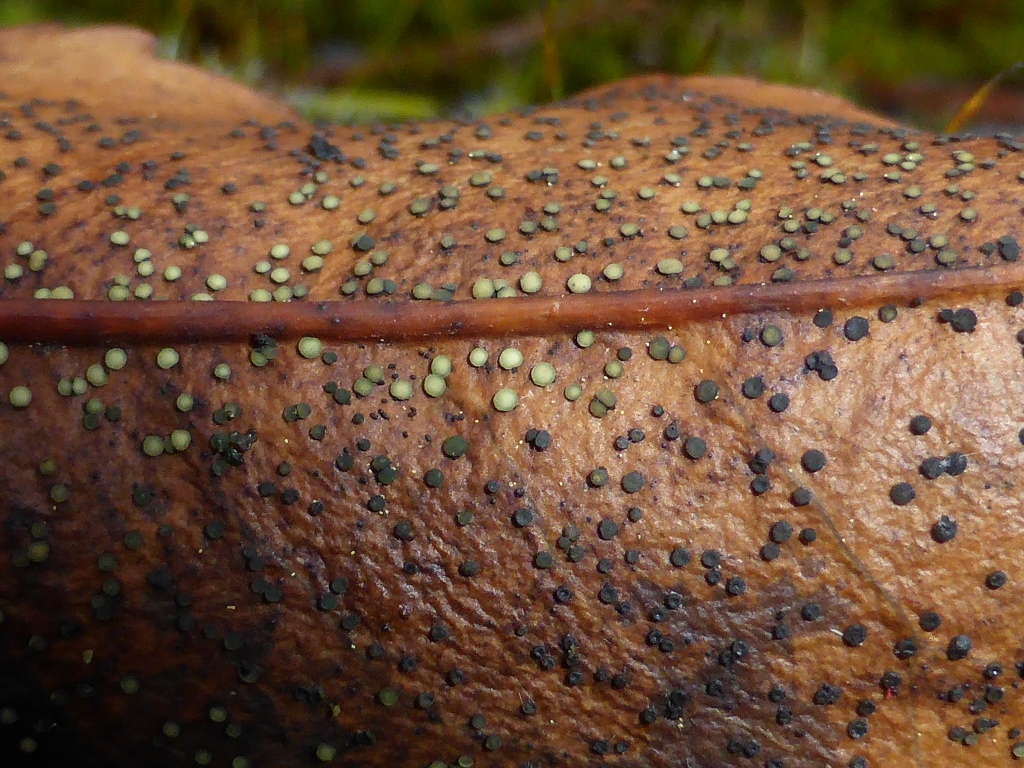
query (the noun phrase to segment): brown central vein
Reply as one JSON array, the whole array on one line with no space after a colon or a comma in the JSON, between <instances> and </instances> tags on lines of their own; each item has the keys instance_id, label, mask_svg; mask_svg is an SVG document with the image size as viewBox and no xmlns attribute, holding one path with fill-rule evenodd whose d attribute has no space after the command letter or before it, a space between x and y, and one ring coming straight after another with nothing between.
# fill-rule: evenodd
<instances>
[{"instance_id":1,"label":"brown central vein","mask_svg":"<svg viewBox=\"0 0 1024 768\"><path fill-rule=\"evenodd\" d=\"M144 342L163 340L208 341L244 340L259 332L282 338L312 335L337 341L374 341L403 342L434 338L540 335L588 328L598 330L636 330L670 327L684 322L708 320L727 315L771 311L805 312L824 307L853 307L869 303L948 297L1024 284L1024 264L1020 263L937 271L927 270L790 283L776 283L682 290L649 289L552 297L528 297L443 303L431 302L324 301L271 304L236 301L195 302L167 301L120 303L106 301L15 299L0 301L0 335L5 341L80 344L117 341Z\"/></svg>"}]
</instances>

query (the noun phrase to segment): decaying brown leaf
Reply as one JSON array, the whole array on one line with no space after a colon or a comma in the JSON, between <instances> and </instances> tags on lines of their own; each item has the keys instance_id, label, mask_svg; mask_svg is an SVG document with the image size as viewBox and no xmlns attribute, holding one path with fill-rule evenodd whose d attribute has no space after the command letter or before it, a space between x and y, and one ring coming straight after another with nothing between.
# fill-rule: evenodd
<instances>
[{"instance_id":1,"label":"decaying brown leaf","mask_svg":"<svg viewBox=\"0 0 1024 768\"><path fill-rule=\"evenodd\" d=\"M10 760L109 760L116 766L594 766L1002 766L1024 753L1021 474L1024 451L1024 276L1019 265L1022 149L1014 138L935 137L897 126L822 94L733 80L651 77L600 89L557 104L480 121L314 130L273 102L196 71L151 59L136 31L43 29L0 34L0 340L0 683L0 731Z\"/></svg>"}]
</instances>

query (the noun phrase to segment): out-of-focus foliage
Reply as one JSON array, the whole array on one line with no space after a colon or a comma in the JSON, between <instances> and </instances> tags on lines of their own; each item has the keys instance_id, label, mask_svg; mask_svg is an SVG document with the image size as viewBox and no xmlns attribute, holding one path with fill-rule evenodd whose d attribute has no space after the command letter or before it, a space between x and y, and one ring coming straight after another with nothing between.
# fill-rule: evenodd
<instances>
[{"instance_id":1,"label":"out-of-focus foliage","mask_svg":"<svg viewBox=\"0 0 1024 768\"><path fill-rule=\"evenodd\" d=\"M952 116L974 88L1021 59L1024 5L1020 0L743 0L1 0L0 25L49 19L71 24L117 21L141 25L157 32L168 54L218 67L248 81L283 90L311 114L340 118L421 117L458 109L485 112L527 102L541 101L642 71L735 73L818 86L883 106L894 99L913 112L914 91L905 91L908 83L962 84L964 88L921 99L935 125Z\"/></svg>"}]
</instances>

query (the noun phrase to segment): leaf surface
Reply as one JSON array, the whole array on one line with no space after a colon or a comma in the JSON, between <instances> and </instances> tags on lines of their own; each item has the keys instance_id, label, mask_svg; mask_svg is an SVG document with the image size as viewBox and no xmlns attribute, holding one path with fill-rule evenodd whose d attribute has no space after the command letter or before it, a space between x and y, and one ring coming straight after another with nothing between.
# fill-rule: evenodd
<instances>
[{"instance_id":1,"label":"leaf surface","mask_svg":"<svg viewBox=\"0 0 1024 768\"><path fill-rule=\"evenodd\" d=\"M936 137L893 125L826 95L734 80L652 77L609 86L562 103L478 121L314 130L271 101L196 71L151 59L137 32L35 30L0 35L1 260L0 473L0 664L12 713L42 698L56 727L34 736L40 761L74 737L115 765L348 766L889 766L1010 765L1021 741L1021 468L1024 389L1019 253L1021 147L1010 138ZM12 744L31 731L29 714L5 729Z\"/></svg>"}]
</instances>

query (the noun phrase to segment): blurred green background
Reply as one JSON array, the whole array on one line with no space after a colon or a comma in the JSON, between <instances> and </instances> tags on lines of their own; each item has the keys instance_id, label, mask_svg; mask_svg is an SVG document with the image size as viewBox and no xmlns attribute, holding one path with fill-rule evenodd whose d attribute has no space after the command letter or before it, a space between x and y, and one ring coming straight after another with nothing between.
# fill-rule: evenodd
<instances>
[{"instance_id":1,"label":"blurred green background","mask_svg":"<svg viewBox=\"0 0 1024 768\"><path fill-rule=\"evenodd\" d=\"M931 128L941 128L984 82L1010 67L1024 54L1024 1L1013 0L655 0L0 0L0 25L45 21L79 24L116 21L144 26L159 36L164 54L201 63L287 97L308 115L345 120L420 118L460 111L484 113L551 99L632 74L651 71L749 74L772 80L810 85L845 94L863 104ZM1021 77L1006 77L976 121L1018 126L1024 123Z\"/></svg>"}]
</instances>

